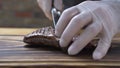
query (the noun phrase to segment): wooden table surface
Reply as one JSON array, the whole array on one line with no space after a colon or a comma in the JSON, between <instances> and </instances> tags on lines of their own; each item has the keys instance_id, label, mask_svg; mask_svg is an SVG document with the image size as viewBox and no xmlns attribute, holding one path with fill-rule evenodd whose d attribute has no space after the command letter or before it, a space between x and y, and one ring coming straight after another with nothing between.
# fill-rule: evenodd
<instances>
[{"instance_id":1,"label":"wooden table surface","mask_svg":"<svg viewBox=\"0 0 120 68\"><path fill-rule=\"evenodd\" d=\"M26 66L24 67L31 66L46 66L44 67L49 66L77 66L77 67L81 66L85 67L83 66L89 66L87 67L92 66L94 67L99 66L110 66L108 67L115 66L120 66L120 42L119 40L113 41L111 49L110 49L108 54L101 60L100 61L96 61L92 60L91 53L92 55L93 48L87 48L82 51L78 56L68 56L68 55L63 53L62 51L61 53L61 50L51 47L32 47L26 46L26 44L22 42L23 37L25 36L22 36L36 29L17 29L16 31L16 28L8 29L10 28L4 29L6 28L0 28L0 31L4 31L1 33L0 34L0 67L3 66L8 67L12 66L10 67L19 66ZM8 32L4 30L9 30L9 32Z\"/></svg>"}]
</instances>

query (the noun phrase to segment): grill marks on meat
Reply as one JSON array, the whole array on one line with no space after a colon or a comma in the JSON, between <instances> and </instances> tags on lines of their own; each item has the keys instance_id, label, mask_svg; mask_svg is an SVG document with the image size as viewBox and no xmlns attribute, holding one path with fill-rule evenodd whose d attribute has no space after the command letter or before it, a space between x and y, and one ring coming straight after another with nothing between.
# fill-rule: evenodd
<instances>
[{"instance_id":1,"label":"grill marks on meat","mask_svg":"<svg viewBox=\"0 0 120 68\"><path fill-rule=\"evenodd\" d=\"M44 27L39 29L35 31L34 31L31 33L26 35L23 40L24 42L30 45L31 45L35 46L33 45L45 46L43 45L47 46L56 47L62 49L63 52L67 52L67 48L69 47L64 48L60 48L59 45L59 38L57 38L54 34L54 29L51 27ZM97 42L95 42L99 39L95 39L88 44L89 47L94 46L95 46ZM76 37L74 37L71 43L77 39L77 35Z\"/></svg>"},{"instance_id":2,"label":"grill marks on meat","mask_svg":"<svg viewBox=\"0 0 120 68\"><path fill-rule=\"evenodd\" d=\"M37 30L32 32L33 33L28 34L25 36L23 41L28 44L33 45L45 45L50 46L59 47L59 42L57 41L59 41L57 37L55 37L54 33L54 29L51 27L43 27L45 28L41 28Z\"/></svg>"}]
</instances>

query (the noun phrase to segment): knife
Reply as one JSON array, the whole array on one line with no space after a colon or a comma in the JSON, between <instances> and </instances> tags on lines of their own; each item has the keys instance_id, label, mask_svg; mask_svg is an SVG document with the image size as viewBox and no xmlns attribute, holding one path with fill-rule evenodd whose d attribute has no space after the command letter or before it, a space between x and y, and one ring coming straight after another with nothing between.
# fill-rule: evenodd
<instances>
[{"instance_id":1,"label":"knife","mask_svg":"<svg viewBox=\"0 0 120 68\"><path fill-rule=\"evenodd\" d=\"M53 7L51 11L53 21L53 25L55 29L55 26L57 23L60 17L61 13L60 11Z\"/></svg>"},{"instance_id":2,"label":"knife","mask_svg":"<svg viewBox=\"0 0 120 68\"><path fill-rule=\"evenodd\" d=\"M54 0L52 0L52 7L51 11L53 22L53 26L55 29L55 26L57 23L60 17L61 13L60 11L55 8L54 4Z\"/></svg>"}]
</instances>

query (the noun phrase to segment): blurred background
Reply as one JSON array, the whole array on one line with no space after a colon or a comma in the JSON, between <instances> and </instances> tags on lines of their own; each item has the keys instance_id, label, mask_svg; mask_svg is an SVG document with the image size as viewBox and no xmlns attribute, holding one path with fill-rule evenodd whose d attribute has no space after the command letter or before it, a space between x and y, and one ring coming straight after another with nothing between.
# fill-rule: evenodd
<instances>
[{"instance_id":1,"label":"blurred background","mask_svg":"<svg viewBox=\"0 0 120 68\"><path fill-rule=\"evenodd\" d=\"M52 25L51 21L50 21L46 18L41 10L38 5L36 0L0 0L0 27L10 27L25 28L40 28L40 27Z\"/></svg>"}]
</instances>

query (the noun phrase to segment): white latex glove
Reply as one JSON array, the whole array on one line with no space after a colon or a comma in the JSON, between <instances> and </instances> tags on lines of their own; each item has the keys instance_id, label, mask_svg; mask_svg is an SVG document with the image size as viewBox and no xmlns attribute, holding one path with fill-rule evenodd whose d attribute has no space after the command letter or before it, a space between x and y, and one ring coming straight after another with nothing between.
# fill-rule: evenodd
<instances>
[{"instance_id":1,"label":"white latex glove","mask_svg":"<svg viewBox=\"0 0 120 68\"><path fill-rule=\"evenodd\" d=\"M67 47L69 45L73 38L75 36L80 32L81 28L82 28L86 25L89 25L86 28L73 43L69 46L68 50L68 54L71 55L75 55L79 53L85 46L99 34L100 35L100 39L98 43L97 47L94 52L93 55L93 59L98 60L104 57L108 51L109 47L110 49L112 39L118 32L120 24L120 2L112 1L108 0L110 1L86 1L78 5L65 10L61 16L55 29L56 29L55 32L56 36L60 37L60 46L63 47Z\"/></svg>"},{"instance_id":2,"label":"white latex glove","mask_svg":"<svg viewBox=\"0 0 120 68\"><path fill-rule=\"evenodd\" d=\"M51 21L52 19L51 11L52 7L52 0L37 0L38 3L40 8L42 9L48 19L49 18ZM54 0L54 7L58 10L62 11L63 8L63 4L62 0Z\"/></svg>"}]
</instances>

